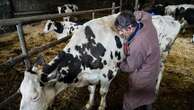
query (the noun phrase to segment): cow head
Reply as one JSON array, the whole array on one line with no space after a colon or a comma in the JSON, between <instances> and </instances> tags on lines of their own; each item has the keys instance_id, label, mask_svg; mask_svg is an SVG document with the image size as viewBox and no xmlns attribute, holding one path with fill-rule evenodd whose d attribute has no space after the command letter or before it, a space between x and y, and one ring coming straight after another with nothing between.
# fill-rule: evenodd
<instances>
[{"instance_id":1,"label":"cow head","mask_svg":"<svg viewBox=\"0 0 194 110\"><path fill-rule=\"evenodd\" d=\"M44 33L46 33L56 30L58 28L54 25L54 21L51 20L47 20L47 21L43 30Z\"/></svg>"},{"instance_id":2,"label":"cow head","mask_svg":"<svg viewBox=\"0 0 194 110\"><path fill-rule=\"evenodd\" d=\"M176 8L175 13L175 19L180 21L184 16L185 8L183 7L179 7L181 8Z\"/></svg>"},{"instance_id":3,"label":"cow head","mask_svg":"<svg viewBox=\"0 0 194 110\"><path fill-rule=\"evenodd\" d=\"M22 98L20 104L20 110L45 110L47 109L54 98L59 91L63 90L63 87L60 83L44 84L40 81L40 76L41 70L39 67L41 62L39 61L30 69L25 71L24 78L20 86L20 91L22 95ZM62 86L62 89L59 88L61 88Z\"/></svg>"}]
</instances>

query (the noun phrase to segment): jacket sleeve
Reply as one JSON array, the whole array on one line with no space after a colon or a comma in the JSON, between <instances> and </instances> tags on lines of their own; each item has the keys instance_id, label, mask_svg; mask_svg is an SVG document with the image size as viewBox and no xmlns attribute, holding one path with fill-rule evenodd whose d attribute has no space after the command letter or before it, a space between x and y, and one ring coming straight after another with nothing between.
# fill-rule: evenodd
<instances>
[{"instance_id":1,"label":"jacket sleeve","mask_svg":"<svg viewBox=\"0 0 194 110\"><path fill-rule=\"evenodd\" d=\"M120 68L122 71L130 73L135 71L141 68L142 65L144 60L144 54L142 49L144 48L139 48L136 46L132 48L129 48L131 49L127 52L129 53L125 60L123 60L120 64Z\"/></svg>"},{"instance_id":2,"label":"jacket sleeve","mask_svg":"<svg viewBox=\"0 0 194 110\"><path fill-rule=\"evenodd\" d=\"M151 20L152 19L150 14L146 12L142 11L135 11L134 13L136 20L140 20L141 22L145 22L149 20L150 22Z\"/></svg>"}]
</instances>

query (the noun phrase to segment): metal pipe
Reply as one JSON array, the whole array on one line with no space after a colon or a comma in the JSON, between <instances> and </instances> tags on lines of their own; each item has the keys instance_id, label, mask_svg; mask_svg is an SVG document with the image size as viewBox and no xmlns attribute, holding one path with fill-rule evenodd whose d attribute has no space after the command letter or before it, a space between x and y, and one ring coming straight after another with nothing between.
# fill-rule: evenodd
<instances>
[{"instance_id":1,"label":"metal pipe","mask_svg":"<svg viewBox=\"0 0 194 110\"><path fill-rule=\"evenodd\" d=\"M16 25L17 30L19 39L20 45L22 52L23 55L27 56L26 42L25 41L24 34L22 26L22 24L20 23ZM25 65L28 70L31 66L29 59L24 59Z\"/></svg>"},{"instance_id":2,"label":"metal pipe","mask_svg":"<svg viewBox=\"0 0 194 110\"><path fill-rule=\"evenodd\" d=\"M112 10L112 8L104 8L102 9L97 9L93 10L81 11L71 13L67 13L57 14L59 13L55 14L49 14L41 15L26 17L17 18L5 19L0 20L0 25L15 25L21 23L23 23L31 21L37 21L51 19L62 17L67 16L78 15L88 13L95 12L99 12L103 11ZM115 9L119 8L120 7L115 7Z\"/></svg>"},{"instance_id":3,"label":"metal pipe","mask_svg":"<svg viewBox=\"0 0 194 110\"><path fill-rule=\"evenodd\" d=\"M63 42L67 42L71 37L72 36L68 36L63 38L62 39L53 41L43 45L39 47L36 47L30 50L29 49L28 56L26 55L21 54L21 55L15 57L10 59L4 63L0 64L0 67L4 68L6 67L8 68L13 66L17 63L21 62L22 61L26 58L34 55L35 54L45 51L45 50L55 46L58 44L59 44Z\"/></svg>"},{"instance_id":4,"label":"metal pipe","mask_svg":"<svg viewBox=\"0 0 194 110\"><path fill-rule=\"evenodd\" d=\"M122 9L122 0L120 0L120 7L119 8L121 13Z\"/></svg>"},{"instance_id":5,"label":"metal pipe","mask_svg":"<svg viewBox=\"0 0 194 110\"><path fill-rule=\"evenodd\" d=\"M95 12L92 12L92 19L96 18L95 17Z\"/></svg>"},{"instance_id":6,"label":"metal pipe","mask_svg":"<svg viewBox=\"0 0 194 110\"><path fill-rule=\"evenodd\" d=\"M114 14L115 12L115 2L113 2L112 5L112 12L110 13Z\"/></svg>"}]
</instances>

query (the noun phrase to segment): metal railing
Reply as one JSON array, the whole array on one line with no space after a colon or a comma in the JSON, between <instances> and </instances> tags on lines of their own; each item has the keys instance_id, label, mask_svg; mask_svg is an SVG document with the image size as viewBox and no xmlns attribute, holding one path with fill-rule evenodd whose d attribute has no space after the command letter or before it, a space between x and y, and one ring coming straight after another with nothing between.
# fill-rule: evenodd
<instances>
[{"instance_id":1,"label":"metal railing","mask_svg":"<svg viewBox=\"0 0 194 110\"><path fill-rule=\"evenodd\" d=\"M11 66L15 65L17 63L21 62L23 59L25 62L26 68L28 69L31 65L29 59L28 61L28 57L32 54L36 53L38 52L33 52L29 53L26 48L26 44L23 29L22 24L25 23L32 21L39 21L44 20L57 18L61 17L77 15L89 13L92 13L92 17L94 20L95 16L95 12L99 12L112 10L112 14L113 12L114 14L116 9L120 9L121 11L121 6L115 7L115 3L112 3L112 7L110 8L97 9L84 11L80 11L72 13L54 14L50 14L34 16L18 18L4 19L0 20L0 25L16 25L19 39L20 43L21 51L22 49L22 54L13 58L10 59L4 63L0 64L0 66L2 65ZM41 49L43 47L48 47L43 50L45 50L52 47L53 46L46 46L45 45L38 48ZM69 39L62 39L62 41L66 41ZM49 45L53 43L53 42L46 44ZM60 41L59 43L61 43ZM52 45L54 46L56 45Z\"/></svg>"}]
</instances>

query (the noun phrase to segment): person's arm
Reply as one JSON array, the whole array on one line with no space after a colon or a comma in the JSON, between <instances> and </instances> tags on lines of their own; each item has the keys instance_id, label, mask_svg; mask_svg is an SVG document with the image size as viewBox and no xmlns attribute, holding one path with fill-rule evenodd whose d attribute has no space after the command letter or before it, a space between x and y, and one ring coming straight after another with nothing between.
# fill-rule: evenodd
<instances>
[{"instance_id":1,"label":"person's arm","mask_svg":"<svg viewBox=\"0 0 194 110\"><path fill-rule=\"evenodd\" d=\"M144 55L142 51L143 50L139 50L143 48L138 48L134 47L135 48L130 48L129 54L126 58L126 59L121 62L119 66L122 71L130 73L135 71L135 70L140 68L143 63L144 57Z\"/></svg>"}]
</instances>

